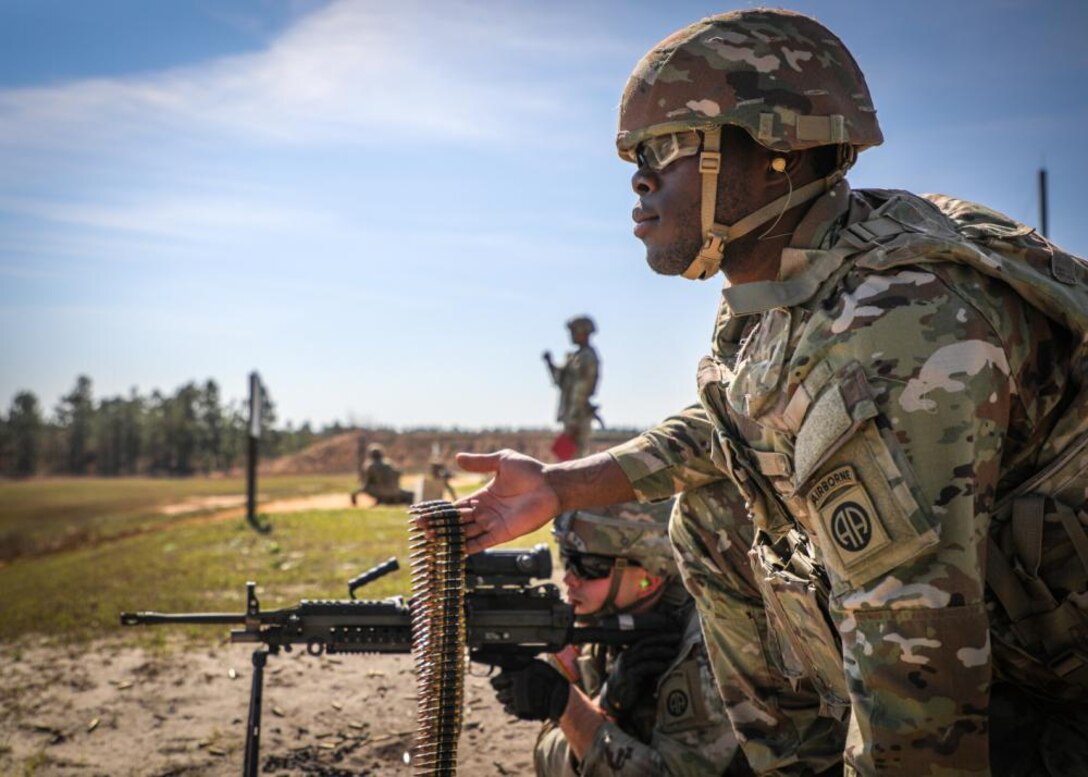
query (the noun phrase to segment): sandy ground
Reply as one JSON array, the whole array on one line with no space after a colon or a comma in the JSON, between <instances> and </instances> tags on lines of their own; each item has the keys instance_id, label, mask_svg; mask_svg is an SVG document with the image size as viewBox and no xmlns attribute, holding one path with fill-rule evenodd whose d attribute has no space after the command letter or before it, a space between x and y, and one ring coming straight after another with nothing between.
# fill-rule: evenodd
<instances>
[{"instance_id":1,"label":"sandy ground","mask_svg":"<svg viewBox=\"0 0 1088 777\"><path fill-rule=\"evenodd\" d=\"M0 773L7 775L98 775L107 776L240 775L252 668L250 646L230 644L186 650L181 642L153 651L129 647L115 640L92 644L85 651L33 643L0 646L3 679L0 694ZM413 769L405 760L415 732L415 679L410 655L313 657L298 651L269 658L265 679L261 752L261 775L410 775ZM465 721L459 747L460 775L520 775L532 773L531 751L539 725L512 720L499 709L480 667L472 666L466 682Z\"/></svg>"},{"instance_id":2,"label":"sandy ground","mask_svg":"<svg viewBox=\"0 0 1088 777\"><path fill-rule=\"evenodd\" d=\"M242 773L245 726L252 675L251 646L225 643L215 648L192 648L177 640L158 650L135 649L116 638L79 648L56 647L37 640L0 645L0 775L71 775L113 777L234 776ZM410 775L414 771L406 759L416 728L414 667L410 655L316 657L297 651L269 657L265 674L260 769L261 775ZM460 775L520 775L533 773L531 752L540 725L512 720L498 706L481 667L471 665L466 682L464 725L459 747ZM283 499L260 505L263 514L351 507L348 493ZM170 506L173 515L210 507L226 509L189 520L211 521L237 518L240 497L213 497Z\"/></svg>"},{"instance_id":3,"label":"sandy ground","mask_svg":"<svg viewBox=\"0 0 1088 777\"><path fill-rule=\"evenodd\" d=\"M376 505L375 499L360 493L356 507L351 504L350 493L346 491L341 493L329 493L309 496L285 498L258 503L257 511L262 514L272 514L319 510L328 510L372 507ZM245 508L245 496L230 495L197 497L165 506L159 512L166 515L176 516L200 511L215 510L212 516L202 516L202 520L235 518L238 514L237 508ZM476 475L453 477L452 483L460 497L469 494L479 485L480 480ZM416 487L417 476L405 476L404 487L411 489Z\"/></svg>"}]
</instances>

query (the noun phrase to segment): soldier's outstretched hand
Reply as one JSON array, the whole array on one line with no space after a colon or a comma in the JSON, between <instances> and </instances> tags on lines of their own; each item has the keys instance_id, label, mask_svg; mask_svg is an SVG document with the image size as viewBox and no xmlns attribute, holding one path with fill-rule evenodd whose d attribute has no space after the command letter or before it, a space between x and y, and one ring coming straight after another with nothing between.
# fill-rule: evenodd
<instances>
[{"instance_id":1,"label":"soldier's outstretched hand","mask_svg":"<svg viewBox=\"0 0 1088 777\"><path fill-rule=\"evenodd\" d=\"M543 475L544 464L533 458L507 449L495 453L483 454L458 453L456 458L457 464L467 472L493 473L493 478L486 486L456 503L462 512L468 552L474 553L520 537L543 526L560 512L560 499Z\"/></svg>"}]
</instances>

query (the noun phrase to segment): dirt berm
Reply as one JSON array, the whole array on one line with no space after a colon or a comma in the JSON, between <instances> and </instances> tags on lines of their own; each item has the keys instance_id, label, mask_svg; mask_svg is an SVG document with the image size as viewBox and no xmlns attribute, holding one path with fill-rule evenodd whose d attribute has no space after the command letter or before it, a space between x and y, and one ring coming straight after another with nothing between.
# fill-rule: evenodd
<instances>
[{"instance_id":1,"label":"dirt berm","mask_svg":"<svg viewBox=\"0 0 1088 777\"><path fill-rule=\"evenodd\" d=\"M557 433L553 430L484 431L480 432L423 430L400 432L382 429L360 429L323 440L296 454L278 458L265 464L261 469L265 474L334 474L356 472L363 453L370 444L380 444L385 450L387 457L405 472L422 472L435 454L452 468L456 452L484 453L509 448L545 461L555 461L550 449ZM634 436L637 432L633 430L595 431L590 442L590 452L598 452Z\"/></svg>"}]
</instances>

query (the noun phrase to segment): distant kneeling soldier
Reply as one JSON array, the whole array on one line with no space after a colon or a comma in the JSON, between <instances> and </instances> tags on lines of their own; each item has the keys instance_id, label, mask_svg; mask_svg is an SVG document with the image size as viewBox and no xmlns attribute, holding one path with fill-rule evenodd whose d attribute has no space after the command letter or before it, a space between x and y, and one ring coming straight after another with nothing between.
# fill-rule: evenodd
<instances>
[{"instance_id":1,"label":"distant kneeling soldier","mask_svg":"<svg viewBox=\"0 0 1088 777\"><path fill-rule=\"evenodd\" d=\"M541 777L608 775L704 775L749 774L742 760L730 770L737 749L736 740L712 678L693 601L681 585L667 534L670 502L653 506L630 503L603 509L565 513L556 519L554 533L566 571L564 583L580 625L592 625L598 617L622 614L667 614L675 627L624 648L599 645L569 646L546 661L535 660L519 670L504 670L490 681L507 712L523 720L547 720L533 752L536 772Z\"/></svg>"},{"instance_id":2,"label":"distant kneeling soldier","mask_svg":"<svg viewBox=\"0 0 1088 777\"><path fill-rule=\"evenodd\" d=\"M384 451L380 445L374 444L369 447L367 454L368 461L360 474L361 486L350 495L353 506L357 503L358 493L364 493L374 498L378 504L410 504L413 500L412 492L400 488L401 471L384 460Z\"/></svg>"}]
</instances>

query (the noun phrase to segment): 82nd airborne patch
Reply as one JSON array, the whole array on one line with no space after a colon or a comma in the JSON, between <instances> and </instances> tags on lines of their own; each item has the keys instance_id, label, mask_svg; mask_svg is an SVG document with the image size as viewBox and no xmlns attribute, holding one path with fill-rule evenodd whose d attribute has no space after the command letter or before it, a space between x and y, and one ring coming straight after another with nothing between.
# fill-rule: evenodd
<instances>
[{"instance_id":1,"label":"82nd airborne patch","mask_svg":"<svg viewBox=\"0 0 1088 777\"><path fill-rule=\"evenodd\" d=\"M834 549L847 570L888 544L889 538L864 486L858 479L853 466L845 465L836 468L818 479L807 495L809 503L819 516L823 536Z\"/></svg>"}]
</instances>

